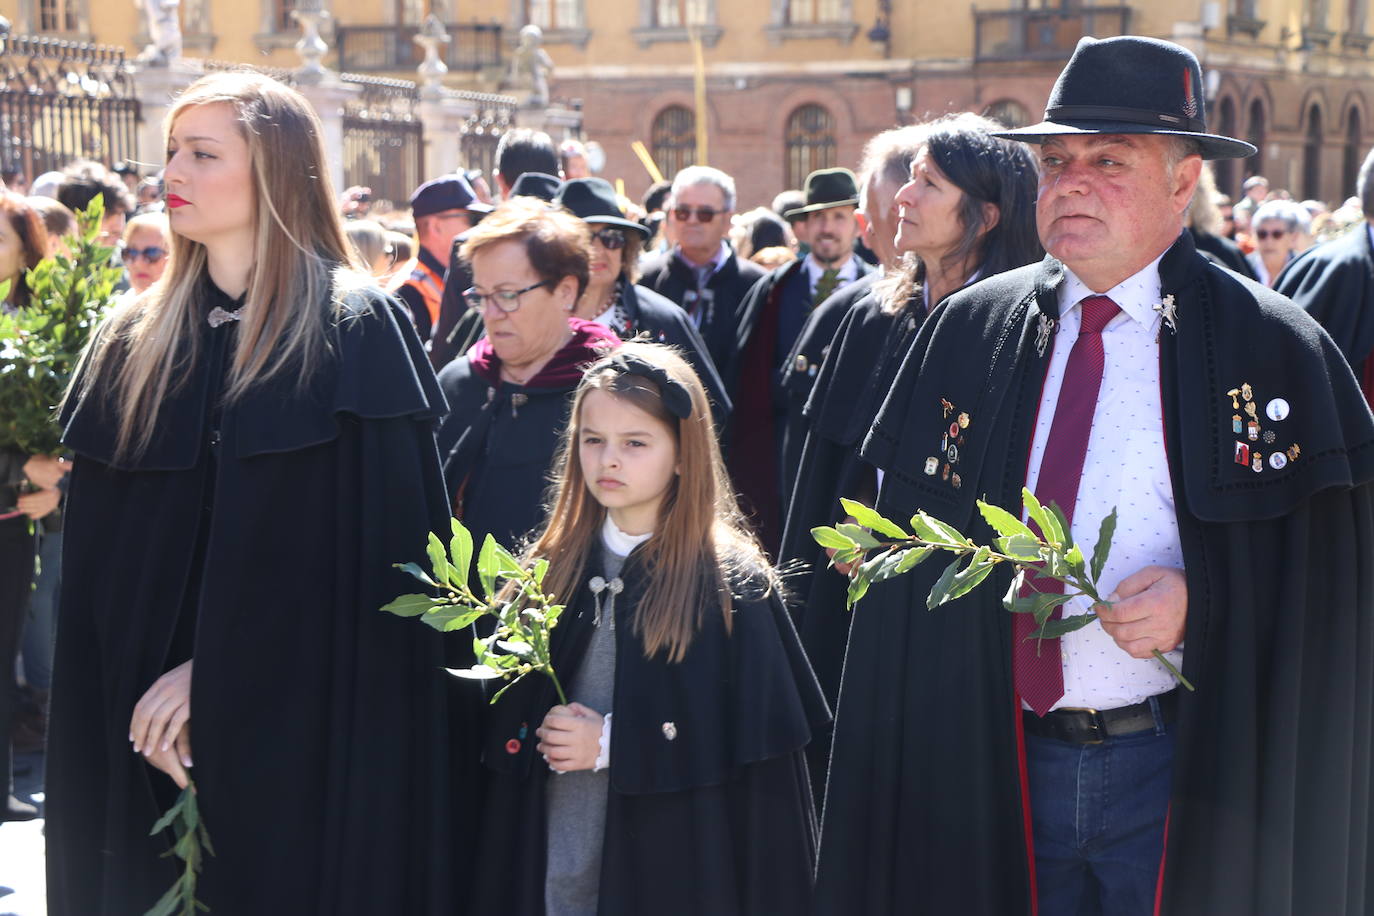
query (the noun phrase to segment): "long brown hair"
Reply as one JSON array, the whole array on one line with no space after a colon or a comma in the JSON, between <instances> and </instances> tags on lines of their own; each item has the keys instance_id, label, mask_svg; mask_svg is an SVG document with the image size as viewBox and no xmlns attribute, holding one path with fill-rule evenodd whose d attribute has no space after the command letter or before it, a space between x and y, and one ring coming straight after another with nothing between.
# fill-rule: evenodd
<instances>
[{"instance_id":1,"label":"long brown hair","mask_svg":"<svg viewBox=\"0 0 1374 916\"><path fill-rule=\"evenodd\" d=\"M179 96L163 123L167 139L178 116L190 108L210 104L230 104L249 151L255 220L254 254L244 310L228 381L227 399L232 402L257 383L288 370L303 384L326 358L325 324L337 311L338 295L368 282L344 235L323 145L321 122L308 101L294 89L263 75L245 70L211 74L196 81ZM145 293L114 311L86 357L85 388L98 385L112 389L119 416L118 451L124 456L140 454L154 435L160 406L198 360L198 322L203 321L201 284L207 275L207 252L203 245L173 231L167 270ZM119 349L125 354L117 366L108 356ZM190 346L188 359L177 359L182 346Z\"/></svg>"},{"instance_id":2,"label":"long brown hair","mask_svg":"<svg viewBox=\"0 0 1374 916\"><path fill-rule=\"evenodd\" d=\"M646 658L663 651L670 662L682 661L706 613L719 606L729 631L735 595L746 589L763 594L779 584L740 511L723 464L705 391L690 365L671 347L631 340L587 369L576 391L571 414L556 462L555 493L545 527L527 552L527 560L543 556L551 562L544 588L567 599L579 590L591 545L599 535L607 511L591 496L577 453L581 434L581 409L587 393L597 389L638 407L660 419L676 432L679 471L666 495L654 533L641 548L649 582L635 612L634 630L642 641ZM691 393L691 414L681 421L666 410L656 381L620 371L610 362L619 353L630 354L660 368Z\"/></svg>"},{"instance_id":3,"label":"long brown hair","mask_svg":"<svg viewBox=\"0 0 1374 916\"><path fill-rule=\"evenodd\" d=\"M19 241L21 252L21 261L16 276L7 278L0 277L0 281L8 279L12 282L8 297L10 302L17 307L25 307L29 304L30 294L25 274L49 253L49 240L41 216L26 198L13 192L0 190L0 216L4 217Z\"/></svg>"}]
</instances>

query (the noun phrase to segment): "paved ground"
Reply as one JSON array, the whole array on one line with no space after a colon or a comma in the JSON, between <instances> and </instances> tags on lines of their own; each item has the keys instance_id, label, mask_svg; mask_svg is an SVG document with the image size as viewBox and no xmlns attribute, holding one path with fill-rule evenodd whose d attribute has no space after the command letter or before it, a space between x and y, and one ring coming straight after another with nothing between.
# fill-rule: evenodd
<instances>
[{"instance_id":1,"label":"paved ground","mask_svg":"<svg viewBox=\"0 0 1374 916\"><path fill-rule=\"evenodd\" d=\"M0 916L45 916L47 910L44 859L43 819L28 822L0 824ZM15 761L15 795L42 807L42 775L43 759L40 754L19 755Z\"/></svg>"}]
</instances>

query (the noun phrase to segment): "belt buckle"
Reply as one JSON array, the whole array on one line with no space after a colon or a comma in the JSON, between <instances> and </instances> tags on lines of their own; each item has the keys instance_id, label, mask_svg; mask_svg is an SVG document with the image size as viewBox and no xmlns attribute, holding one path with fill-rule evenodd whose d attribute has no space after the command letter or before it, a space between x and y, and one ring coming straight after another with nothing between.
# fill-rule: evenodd
<instances>
[{"instance_id":1,"label":"belt buckle","mask_svg":"<svg viewBox=\"0 0 1374 916\"><path fill-rule=\"evenodd\" d=\"M1098 709L1082 707L1061 707L1055 711L1077 713L1083 715L1086 719L1091 732L1094 737L1090 740L1078 742L1079 743L1096 745L1104 742L1108 736L1105 720Z\"/></svg>"}]
</instances>

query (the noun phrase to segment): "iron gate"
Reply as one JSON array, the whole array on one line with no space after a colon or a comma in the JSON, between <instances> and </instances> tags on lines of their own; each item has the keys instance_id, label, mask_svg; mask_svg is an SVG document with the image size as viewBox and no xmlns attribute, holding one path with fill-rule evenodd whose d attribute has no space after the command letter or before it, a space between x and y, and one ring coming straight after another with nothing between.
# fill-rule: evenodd
<instances>
[{"instance_id":1,"label":"iron gate","mask_svg":"<svg viewBox=\"0 0 1374 916\"><path fill-rule=\"evenodd\" d=\"M419 99L416 83L342 73L341 80L361 86L362 92L347 105L343 122L344 142L344 186L362 185L372 188L375 209L379 211L390 208L405 209L410 195L424 179L423 127L417 109Z\"/></svg>"}]
</instances>

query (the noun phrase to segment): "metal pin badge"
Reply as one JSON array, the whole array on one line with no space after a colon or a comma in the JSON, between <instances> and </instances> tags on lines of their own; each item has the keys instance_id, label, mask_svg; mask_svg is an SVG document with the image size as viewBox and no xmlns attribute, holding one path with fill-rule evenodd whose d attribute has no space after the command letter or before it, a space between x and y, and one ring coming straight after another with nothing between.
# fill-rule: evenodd
<instances>
[{"instance_id":1,"label":"metal pin badge","mask_svg":"<svg viewBox=\"0 0 1374 916\"><path fill-rule=\"evenodd\" d=\"M1235 443L1234 460L1237 465L1247 466L1250 462L1250 450L1248 444L1238 441Z\"/></svg>"},{"instance_id":2,"label":"metal pin badge","mask_svg":"<svg viewBox=\"0 0 1374 916\"><path fill-rule=\"evenodd\" d=\"M1276 470L1280 470L1287 466L1288 459L1284 453L1280 451L1275 451L1269 457L1269 466Z\"/></svg>"},{"instance_id":3,"label":"metal pin badge","mask_svg":"<svg viewBox=\"0 0 1374 916\"><path fill-rule=\"evenodd\" d=\"M1284 398L1274 398L1267 403L1265 410L1266 415L1272 420L1276 422L1281 421L1287 418L1291 411L1289 403Z\"/></svg>"},{"instance_id":4,"label":"metal pin badge","mask_svg":"<svg viewBox=\"0 0 1374 916\"><path fill-rule=\"evenodd\" d=\"M1038 355L1043 358L1047 346L1057 322L1045 314L1040 315L1035 344Z\"/></svg>"},{"instance_id":5,"label":"metal pin badge","mask_svg":"<svg viewBox=\"0 0 1374 916\"><path fill-rule=\"evenodd\" d=\"M958 416L957 421L959 428L964 429L968 428L971 422L969 414L965 412L961 412Z\"/></svg>"},{"instance_id":6,"label":"metal pin badge","mask_svg":"<svg viewBox=\"0 0 1374 916\"><path fill-rule=\"evenodd\" d=\"M1153 306L1153 310L1161 314L1164 324L1166 324L1172 333L1177 334L1176 324L1177 310L1174 295L1167 295L1163 297L1162 303Z\"/></svg>"},{"instance_id":7,"label":"metal pin badge","mask_svg":"<svg viewBox=\"0 0 1374 916\"><path fill-rule=\"evenodd\" d=\"M669 721L662 724L662 732L667 741L671 741L675 740L678 734L678 730L674 722Z\"/></svg>"},{"instance_id":8,"label":"metal pin badge","mask_svg":"<svg viewBox=\"0 0 1374 916\"><path fill-rule=\"evenodd\" d=\"M933 476L938 472L940 463L938 458L932 456L927 458L924 467L924 473L929 476Z\"/></svg>"}]
</instances>

